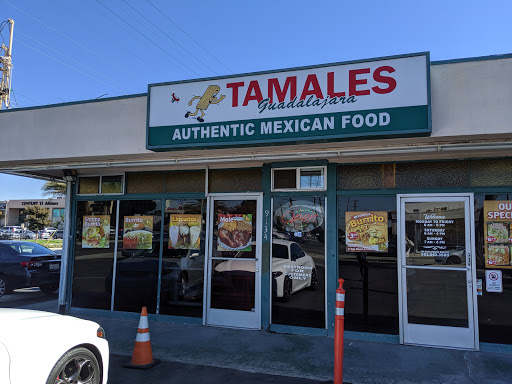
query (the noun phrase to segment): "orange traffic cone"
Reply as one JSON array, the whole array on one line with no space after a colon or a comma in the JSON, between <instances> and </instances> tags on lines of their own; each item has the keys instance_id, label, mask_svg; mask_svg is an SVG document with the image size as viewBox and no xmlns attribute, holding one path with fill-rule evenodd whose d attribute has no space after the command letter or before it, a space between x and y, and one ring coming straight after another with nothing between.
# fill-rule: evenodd
<instances>
[{"instance_id":1,"label":"orange traffic cone","mask_svg":"<svg viewBox=\"0 0 512 384\"><path fill-rule=\"evenodd\" d=\"M160 360L153 359L150 339L148 318L147 315L147 307L144 306L142 309L134 347L131 361L124 366L128 368L148 369L157 364Z\"/></svg>"}]
</instances>

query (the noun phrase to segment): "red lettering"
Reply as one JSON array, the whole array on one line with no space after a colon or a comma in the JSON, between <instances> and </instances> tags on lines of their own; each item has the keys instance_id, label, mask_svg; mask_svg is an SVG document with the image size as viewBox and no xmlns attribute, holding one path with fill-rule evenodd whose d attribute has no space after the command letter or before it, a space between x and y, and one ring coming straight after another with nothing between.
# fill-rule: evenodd
<instances>
[{"instance_id":1,"label":"red lettering","mask_svg":"<svg viewBox=\"0 0 512 384\"><path fill-rule=\"evenodd\" d=\"M232 88L233 89L232 94L232 107L238 107L238 88L244 86L244 82L238 82L234 83L229 83L225 86L228 88Z\"/></svg>"},{"instance_id":2,"label":"red lettering","mask_svg":"<svg viewBox=\"0 0 512 384\"><path fill-rule=\"evenodd\" d=\"M381 83L387 84L389 86L386 88L380 88L376 86L371 89L378 94L382 94L391 93L395 89L397 84L395 79L391 77L387 76L382 76L381 73L383 72L392 73L396 70L390 66L383 66L376 69L373 75L374 80Z\"/></svg>"},{"instance_id":3,"label":"red lettering","mask_svg":"<svg viewBox=\"0 0 512 384\"><path fill-rule=\"evenodd\" d=\"M250 82L244 101L243 106L247 106L249 101L254 100L258 102L259 103L263 98L258 82L258 81L254 80Z\"/></svg>"},{"instance_id":4,"label":"red lettering","mask_svg":"<svg viewBox=\"0 0 512 384\"><path fill-rule=\"evenodd\" d=\"M349 72L349 95L360 96L364 95L368 95L370 94L370 90L358 90L355 88L359 85L362 85L367 84L367 79L357 79L357 75L363 74L370 73L370 68L363 68L365 69L351 70Z\"/></svg>"},{"instance_id":5,"label":"red lettering","mask_svg":"<svg viewBox=\"0 0 512 384\"><path fill-rule=\"evenodd\" d=\"M312 74L307 77L300 99L300 100L304 100L307 96L312 95L316 96L319 99L323 99L323 95L317 78L315 74ZM314 87L312 88L314 89L309 90L310 86Z\"/></svg>"},{"instance_id":6,"label":"red lettering","mask_svg":"<svg viewBox=\"0 0 512 384\"><path fill-rule=\"evenodd\" d=\"M291 211L287 211L285 212L284 212L281 218L281 222L287 224L291 224L295 222L306 223L313 223L315 222L317 218L317 214L313 213L310 214L306 213L300 213Z\"/></svg>"},{"instance_id":7,"label":"red lettering","mask_svg":"<svg viewBox=\"0 0 512 384\"><path fill-rule=\"evenodd\" d=\"M268 96L270 100L271 104L273 101L274 89L277 96L279 102L283 102L289 89L290 89L290 100L292 100L296 97L297 93L297 79L295 75L291 77L287 77L285 81L284 88L281 88L279 82L277 78L272 78L268 80Z\"/></svg>"},{"instance_id":8,"label":"red lettering","mask_svg":"<svg viewBox=\"0 0 512 384\"><path fill-rule=\"evenodd\" d=\"M327 75L327 90L328 96L332 98L335 97L340 97L345 96L345 92L335 92L334 89L334 72L329 72Z\"/></svg>"}]
</instances>

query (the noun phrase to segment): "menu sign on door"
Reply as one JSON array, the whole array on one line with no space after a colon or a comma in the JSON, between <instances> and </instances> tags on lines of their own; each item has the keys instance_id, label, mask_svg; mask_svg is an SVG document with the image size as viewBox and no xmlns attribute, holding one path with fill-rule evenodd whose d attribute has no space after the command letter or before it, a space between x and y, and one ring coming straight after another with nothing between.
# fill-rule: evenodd
<instances>
[{"instance_id":1,"label":"menu sign on door","mask_svg":"<svg viewBox=\"0 0 512 384\"><path fill-rule=\"evenodd\" d=\"M425 213L422 219L415 220L417 224L422 224L423 228L423 245L420 252L421 256L440 258L448 258L450 255L447 245L447 231L454 226L455 220L446 218L446 216L435 213Z\"/></svg>"},{"instance_id":2,"label":"menu sign on door","mask_svg":"<svg viewBox=\"0 0 512 384\"><path fill-rule=\"evenodd\" d=\"M484 201L484 232L485 254L485 268L503 268L508 269L512 268L511 259L512 236L511 232L512 222L512 201Z\"/></svg>"},{"instance_id":3,"label":"menu sign on door","mask_svg":"<svg viewBox=\"0 0 512 384\"><path fill-rule=\"evenodd\" d=\"M406 216L406 229L403 241L406 245L407 264L426 265L453 265L464 266L466 262L466 240L465 207L463 201L434 201L430 202L413 202L405 204Z\"/></svg>"}]
</instances>

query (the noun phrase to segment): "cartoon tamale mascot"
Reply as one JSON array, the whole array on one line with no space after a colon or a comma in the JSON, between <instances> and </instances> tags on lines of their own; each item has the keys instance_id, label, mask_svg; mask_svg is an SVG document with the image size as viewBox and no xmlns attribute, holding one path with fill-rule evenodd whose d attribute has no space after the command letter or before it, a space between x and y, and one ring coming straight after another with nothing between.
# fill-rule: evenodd
<instances>
[{"instance_id":1,"label":"cartoon tamale mascot","mask_svg":"<svg viewBox=\"0 0 512 384\"><path fill-rule=\"evenodd\" d=\"M220 90L220 87L216 85L210 85L206 90L203 96L195 96L188 102L190 107L195 99L201 99L197 103L196 107L196 111L192 114L189 110L184 117L188 118L190 116L196 116L199 111L201 111L201 116L197 117L198 122L204 122L203 118L205 114L205 110L207 109L210 104L217 104L223 100L227 96L222 95L218 98L216 97Z\"/></svg>"}]
</instances>

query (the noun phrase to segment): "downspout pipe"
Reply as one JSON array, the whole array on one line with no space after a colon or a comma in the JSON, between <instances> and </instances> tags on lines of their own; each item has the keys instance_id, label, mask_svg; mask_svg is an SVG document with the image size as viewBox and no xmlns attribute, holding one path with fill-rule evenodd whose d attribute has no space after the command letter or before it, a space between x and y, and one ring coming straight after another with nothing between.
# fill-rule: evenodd
<instances>
[{"instance_id":1,"label":"downspout pipe","mask_svg":"<svg viewBox=\"0 0 512 384\"><path fill-rule=\"evenodd\" d=\"M58 311L62 314L67 312L67 299L66 301L68 287L67 284L69 267L71 254L70 250L71 238L71 220L72 186L75 178L70 177L66 179L66 191L65 214L63 234L63 243L61 259L59 294L58 304L59 306Z\"/></svg>"}]
</instances>

